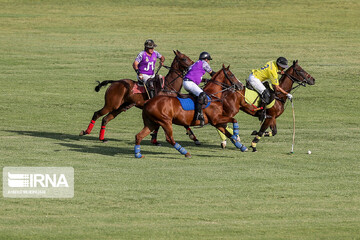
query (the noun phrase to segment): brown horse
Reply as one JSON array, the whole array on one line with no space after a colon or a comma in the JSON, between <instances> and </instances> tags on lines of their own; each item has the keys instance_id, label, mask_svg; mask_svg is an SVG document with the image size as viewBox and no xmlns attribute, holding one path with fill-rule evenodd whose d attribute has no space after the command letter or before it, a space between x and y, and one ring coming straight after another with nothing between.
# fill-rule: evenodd
<instances>
[{"instance_id":1,"label":"brown horse","mask_svg":"<svg viewBox=\"0 0 360 240\"><path fill-rule=\"evenodd\" d=\"M104 142L108 141L104 139L106 124L113 119L119 114L134 106L142 109L144 105L149 98L146 92L142 93L134 93L134 87L137 87L137 82L129 79L116 80L118 81L109 80L101 82L94 88L97 92L104 86L111 83L105 94L105 103L103 108L95 112L87 129L80 132L79 136L90 134L94 125L96 120L102 116L107 114L102 120L101 128L99 137L100 141ZM191 66L194 62L184 54L177 50L178 51L174 51L175 57L170 68L168 66L169 71L165 78L164 87L158 94L161 95L174 95L181 90L183 78L189 66ZM198 146L200 143L195 136L189 127L185 127L188 135ZM153 144L158 145L156 138L157 134L157 130L154 132L152 142Z\"/></svg>"},{"instance_id":2,"label":"brown horse","mask_svg":"<svg viewBox=\"0 0 360 240\"><path fill-rule=\"evenodd\" d=\"M284 112L287 96L278 91L274 93L275 98L275 102L273 106L266 110L266 119L263 121L259 131L254 131L251 135L256 135L251 144L254 153L257 151L256 145L263 136L274 136L277 134L276 119ZM298 65L298 61L294 61L292 65L286 71L279 80L280 86L282 88L289 93L296 88L300 86L313 85L315 84L315 79L308 73ZM236 104L240 105L240 110L241 110L253 116L258 117L258 112L246 102L245 93L246 89L244 89L235 93L229 93L229 96L224 99L224 109L231 110L230 106ZM267 132L265 131L270 127L271 131ZM297 84L294 88L293 84ZM228 112L227 114L232 114Z\"/></svg>"},{"instance_id":3,"label":"brown horse","mask_svg":"<svg viewBox=\"0 0 360 240\"><path fill-rule=\"evenodd\" d=\"M140 144L143 138L147 136L152 131L160 126L164 129L166 136L166 140L177 150L186 157L191 157L190 153L189 153L174 140L172 124L187 126L201 125L199 120L194 120L194 110L184 111L178 97L162 96L157 96L146 103L144 106L142 115L144 123L144 128L135 136L135 158L143 158L140 152ZM204 91L211 99L209 106L203 110L205 124L209 123L224 133L229 137L236 147L243 151L247 151L247 148L237 140L238 132L238 124L236 120L233 116L225 115L223 110L222 97L227 91L235 91L243 88L243 86L227 67L227 68L223 65L222 69L217 72L207 83L204 88ZM229 122L233 123L234 131L234 135L231 135L225 128ZM239 111L239 106L228 106L234 109L234 113Z\"/></svg>"}]
</instances>

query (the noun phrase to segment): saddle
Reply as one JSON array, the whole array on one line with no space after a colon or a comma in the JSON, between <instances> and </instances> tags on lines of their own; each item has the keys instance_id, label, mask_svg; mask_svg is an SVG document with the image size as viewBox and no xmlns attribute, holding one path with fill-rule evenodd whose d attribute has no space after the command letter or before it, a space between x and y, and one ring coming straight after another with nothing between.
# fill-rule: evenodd
<instances>
[{"instance_id":1,"label":"saddle","mask_svg":"<svg viewBox=\"0 0 360 240\"><path fill-rule=\"evenodd\" d=\"M152 91L154 92L154 96L158 95L158 93L164 89L165 83L165 79L164 77L160 75L157 75L153 78L148 79L146 83L146 87L148 91ZM134 94L137 93L147 93L143 82L141 81L137 81L132 90Z\"/></svg>"},{"instance_id":2,"label":"saddle","mask_svg":"<svg viewBox=\"0 0 360 240\"><path fill-rule=\"evenodd\" d=\"M255 105L256 107L260 107L262 104L261 96L260 95L251 85L247 83L246 85L245 92L245 100L247 103ZM267 106L266 104L266 109L268 109L274 106L275 102L275 92L272 86L268 82L264 82L264 86L269 90L270 94L270 102Z\"/></svg>"},{"instance_id":3,"label":"saddle","mask_svg":"<svg viewBox=\"0 0 360 240\"><path fill-rule=\"evenodd\" d=\"M183 110L188 111L195 110L195 104L194 102L196 98L191 94L181 94L179 93L177 97L183 109ZM211 101L210 101L211 99L208 95L207 97L207 103L203 105L203 109L207 108L210 105Z\"/></svg>"}]
</instances>

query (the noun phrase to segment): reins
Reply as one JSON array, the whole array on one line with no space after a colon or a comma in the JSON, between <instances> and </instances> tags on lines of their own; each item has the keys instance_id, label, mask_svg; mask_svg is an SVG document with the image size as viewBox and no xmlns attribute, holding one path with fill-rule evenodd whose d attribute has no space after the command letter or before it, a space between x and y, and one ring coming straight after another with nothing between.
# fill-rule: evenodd
<instances>
[{"instance_id":1,"label":"reins","mask_svg":"<svg viewBox=\"0 0 360 240\"><path fill-rule=\"evenodd\" d=\"M289 92L289 93L293 91L293 94L297 88L301 86L306 87L306 77L302 76L299 72L295 67L293 64L293 69L296 75L302 77L303 77L303 81L299 79L294 76L289 74L290 73L285 72L284 75L289 78L292 82L297 84L296 86L291 88ZM275 95L275 99L285 104L286 100L281 99L280 97L276 96ZM277 93L275 94L277 95ZM281 92L280 94L282 94Z\"/></svg>"},{"instance_id":2,"label":"reins","mask_svg":"<svg viewBox=\"0 0 360 240\"><path fill-rule=\"evenodd\" d=\"M214 79L215 80L211 79L207 82L212 82L217 85L221 87L222 88L221 91L219 91L215 93L209 95L210 98L215 98L215 99L210 101L214 102L217 101L221 101L223 100L219 98L216 96L219 92L220 93L228 91L237 91L237 86L233 83L232 82L230 78L226 72L224 68L222 69L223 71L225 76L232 84L233 85L229 85L222 82L220 82Z\"/></svg>"},{"instance_id":3,"label":"reins","mask_svg":"<svg viewBox=\"0 0 360 240\"><path fill-rule=\"evenodd\" d=\"M187 72L187 69L183 71L179 70L180 69L175 69L170 66L171 67L167 66L164 65L163 67L168 70L169 70L169 74L171 70L173 70L177 76L177 77L172 80L173 81L167 82L165 80L165 84L168 88L172 89L172 91L168 90L162 90L165 92L173 92L178 93L173 87L173 83L179 78L183 78ZM177 63L179 64L180 61L176 58Z\"/></svg>"}]
</instances>

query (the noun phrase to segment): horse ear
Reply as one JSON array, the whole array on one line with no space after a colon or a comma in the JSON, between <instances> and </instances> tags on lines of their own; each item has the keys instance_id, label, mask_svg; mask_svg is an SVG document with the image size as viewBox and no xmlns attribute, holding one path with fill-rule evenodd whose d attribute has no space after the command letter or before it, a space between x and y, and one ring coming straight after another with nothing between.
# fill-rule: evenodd
<instances>
[{"instance_id":1,"label":"horse ear","mask_svg":"<svg viewBox=\"0 0 360 240\"><path fill-rule=\"evenodd\" d=\"M222 67L225 68L225 65L223 63Z\"/></svg>"},{"instance_id":2,"label":"horse ear","mask_svg":"<svg viewBox=\"0 0 360 240\"><path fill-rule=\"evenodd\" d=\"M176 56L178 55L177 52L176 53L174 49L173 51Z\"/></svg>"},{"instance_id":3,"label":"horse ear","mask_svg":"<svg viewBox=\"0 0 360 240\"><path fill-rule=\"evenodd\" d=\"M228 65L227 69L231 68L230 67L230 65Z\"/></svg>"}]
</instances>

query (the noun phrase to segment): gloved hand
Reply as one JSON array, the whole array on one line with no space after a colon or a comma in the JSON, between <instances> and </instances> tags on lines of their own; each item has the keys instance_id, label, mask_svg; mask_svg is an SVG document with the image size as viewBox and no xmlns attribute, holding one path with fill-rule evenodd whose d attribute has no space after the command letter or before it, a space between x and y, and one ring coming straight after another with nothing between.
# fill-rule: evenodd
<instances>
[{"instance_id":1,"label":"gloved hand","mask_svg":"<svg viewBox=\"0 0 360 240\"><path fill-rule=\"evenodd\" d=\"M289 100L291 101L293 98L293 96L289 93L286 95Z\"/></svg>"}]
</instances>

